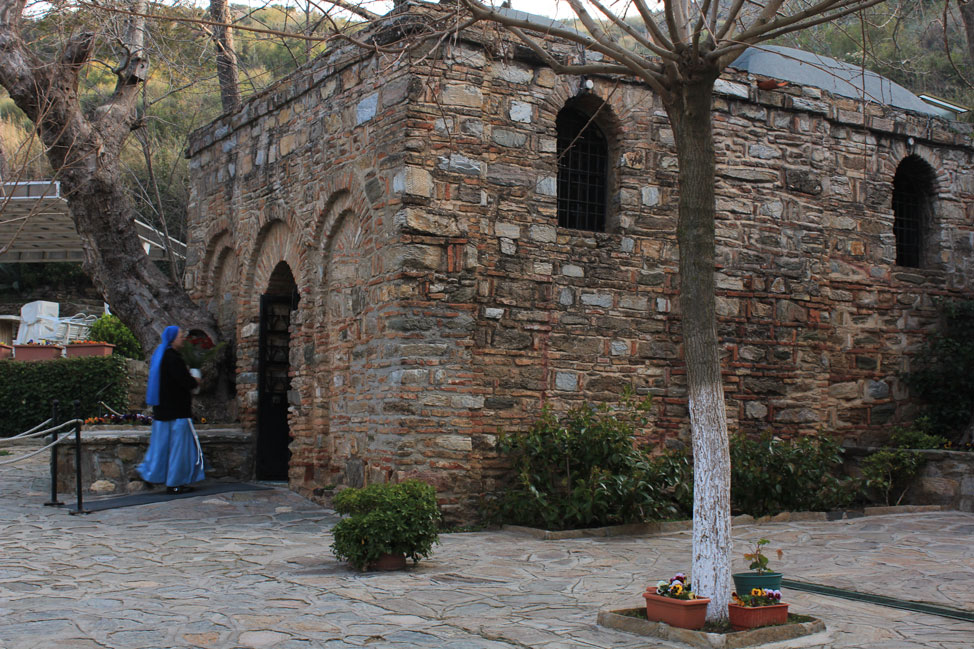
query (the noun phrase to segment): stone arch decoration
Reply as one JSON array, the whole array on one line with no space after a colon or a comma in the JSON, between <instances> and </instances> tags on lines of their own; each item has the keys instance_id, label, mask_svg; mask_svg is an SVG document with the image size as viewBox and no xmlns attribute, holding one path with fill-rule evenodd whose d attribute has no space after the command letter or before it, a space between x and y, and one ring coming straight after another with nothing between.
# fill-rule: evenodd
<instances>
[{"instance_id":1,"label":"stone arch decoration","mask_svg":"<svg viewBox=\"0 0 974 649\"><path fill-rule=\"evenodd\" d=\"M225 338L232 338L236 324L237 304L237 295L239 284L237 255L232 244L232 237L228 231L223 231L213 238L204 261L204 275L200 288L206 296L210 310L216 318L218 325Z\"/></svg>"},{"instance_id":2,"label":"stone arch decoration","mask_svg":"<svg viewBox=\"0 0 974 649\"><path fill-rule=\"evenodd\" d=\"M314 304L303 326L305 338L314 350L315 364L309 367L296 382L311 404L309 416L316 424L307 441L305 474L318 475L328 473L330 482L335 475L344 473L348 484L363 484L366 463L362 458L367 446L360 415L351 414L353 398L347 397L351 381L365 382L365 366L369 363L368 340L371 333L362 317L371 302L369 285L375 265L374 219L366 201L351 190L341 188L331 193L314 228L309 228L310 237L304 275L314 289ZM335 455L349 458L343 467L328 466Z\"/></svg>"},{"instance_id":3,"label":"stone arch decoration","mask_svg":"<svg viewBox=\"0 0 974 649\"><path fill-rule=\"evenodd\" d=\"M541 105L539 112L539 126L552 136L558 137L560 128L564 128L566 111L574 111L591 120L598 132L598 139L604 139L605 159L603 198L599 201L604 205L604 213L597 224L590 224L577 228L567 213L565 199L568 192L563 176L563 146L559 144L557 154L550 155L551 171L555 178L554 194L558 204L559 226L575 229L611 232L617 230L619 225L619 206L613 204L611 197L617 194L620 181L614 161L618 159L622 134L621 115L628 112L618 100L612 88L586 88L581 79L573 80L566 79L557 84L551 93Z\"/></svg>"},{"instance_id":4,"label":"stone arch decoration","mask_svg":"<svg viewBox=\"0 0 974 649\"><path fill-rule=\"evenodd\" d=\"M257 237L251 253L243 286L254 292L249 296L252 302L264 291L277 264L284 260L292 270L302 268L300 253L300 236L285 221L276 219L265 223ZM294 276L300 290L301 286L299 276Z\"/></svg>"}]
</instances>

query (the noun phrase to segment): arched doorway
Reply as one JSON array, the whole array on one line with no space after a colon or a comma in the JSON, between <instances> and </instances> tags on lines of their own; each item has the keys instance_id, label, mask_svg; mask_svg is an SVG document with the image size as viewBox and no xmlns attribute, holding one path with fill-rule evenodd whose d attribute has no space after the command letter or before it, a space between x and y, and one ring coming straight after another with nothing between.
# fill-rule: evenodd
<instances>
[{"instance_id":1,"label":"arched doorway","mask_svg":"<svg viewBox=\"0 0 974 649\"><path fill-rule=\"evenodd\" d=\"M290 434L288 422L288 393L290 389L290 335L289 330L292 311L297 308L298 298L297 286L290 268L285 262L280 262L275 268L270 277L267 290L260 298L260 327L258 361L258 405L256 461L256 478L264 480L288 480Z\"/></svg>"}]
</instances>

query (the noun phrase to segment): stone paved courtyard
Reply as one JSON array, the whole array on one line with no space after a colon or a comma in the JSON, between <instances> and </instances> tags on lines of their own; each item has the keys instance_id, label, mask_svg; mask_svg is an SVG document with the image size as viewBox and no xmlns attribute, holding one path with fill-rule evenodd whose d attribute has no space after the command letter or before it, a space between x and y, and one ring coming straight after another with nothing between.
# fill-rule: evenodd
<instances>
[{"instance_id":1,"label":"stone paved courtyard","mask_svg":"<svg viewBox=\"0 0 974 649\"><path fill-rule=\"evenodd\" d=\"M452 647L457 649L659 647L678 646L597 627L597 610L636 607L645 585L689 566L689 531L652 536L545 541L506 531L444 534L432 558L402 573L359 574L336 562L329 549L335 515L284 489L220 494L75 516L42 505L49 493L45 458L0 468L0 647L5 649L184 648ZM764 536L786 553L778 565L788 578L974 610L974 514L954 512L874 516L838 522L767 523L733 528L740 553L751 540ZM792 610L825 619L835 648L890 649L923 648L968 649L974 646L974 623L786 590Z\"/></svg>"}]
</instances>

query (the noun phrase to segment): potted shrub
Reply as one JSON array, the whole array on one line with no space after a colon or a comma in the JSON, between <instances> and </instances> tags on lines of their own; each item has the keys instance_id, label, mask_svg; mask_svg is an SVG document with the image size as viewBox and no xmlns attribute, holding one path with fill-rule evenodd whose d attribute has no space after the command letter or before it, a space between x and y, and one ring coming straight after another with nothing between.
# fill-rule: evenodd
<instances>
[{"instance_id":1,"label":"potted shrub","mask_svg":"<svg viewBox=\"0 0 974 649\"><path fill-rule=\"evenodd\" d=\"M688 629L700 629L704 624L708 605L711 599L699 597L693 593L691 583L684 573L678 573L668 581L664 580L657 582L656 586L648 588L643 595L646 601L646 612L648 620L661 622L677 627Z\"/></svg>"},{"instance_id":2,"label":"potted shrub","mask_svg":"<svg viewBox=\"0 0 974 649\"><path fill-rule=\"evenodd\" d=\"M347 561L358 570L387 570L404 568L407 556L415 563L421 558L429 556L433 545L438 542L438 526L440 515L433 487L420 481L410 480L396 484L375 484L362 488L348 488L341 491L334 497L333 504L337 512L346 516L333 529L334 540L331 549L338 558Z\"/></svg>"},{"instance_id":3,"label":"potted shrub","mask_svg":"<svg viewBox=\"0 0 974 649\"><path fill-rule=\"evenodd\" d=\"M762 551L763 547L770 542L762 538L756 542L753 552L743 554L745 559L749 563L750 572L735 573L732 575L737 593L750 593L754 588L773 590L780 590L781 585L782 573L773 571L768 568L768 558ZM783 552L779 549L776 557L781 558Z\"/></svg>"},{"instance_id":4,"label":"potted shrub","mask_svg":"<svg viewBox=\"0 0 974 649\"><path fill-rule=\"evenodd\" d=\"M733 601L729 605L729 622L733 630L737 631L775 624L783 624L787 622L788 610L788 604L781 602L781 592L777 590L755 588L748 594L733 593Z\"/></svg>"}]
</instances>

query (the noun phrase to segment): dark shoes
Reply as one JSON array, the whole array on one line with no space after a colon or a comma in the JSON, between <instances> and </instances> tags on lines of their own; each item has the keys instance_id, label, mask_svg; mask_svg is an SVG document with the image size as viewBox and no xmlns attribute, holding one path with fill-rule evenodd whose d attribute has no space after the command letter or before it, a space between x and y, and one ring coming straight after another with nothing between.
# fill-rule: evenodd
<instances>
[{"instance_id":1,"label":"dark shoes","mask_svg":"<svg viewBox=\"0 0 974 649\"><path fill-rule=\"evenodd\" d=\"M180 486L173 486L167 487L166 494L175 495L189 493L195 490L193 487L185 485Z\"/></svg>"}]
</instances>

